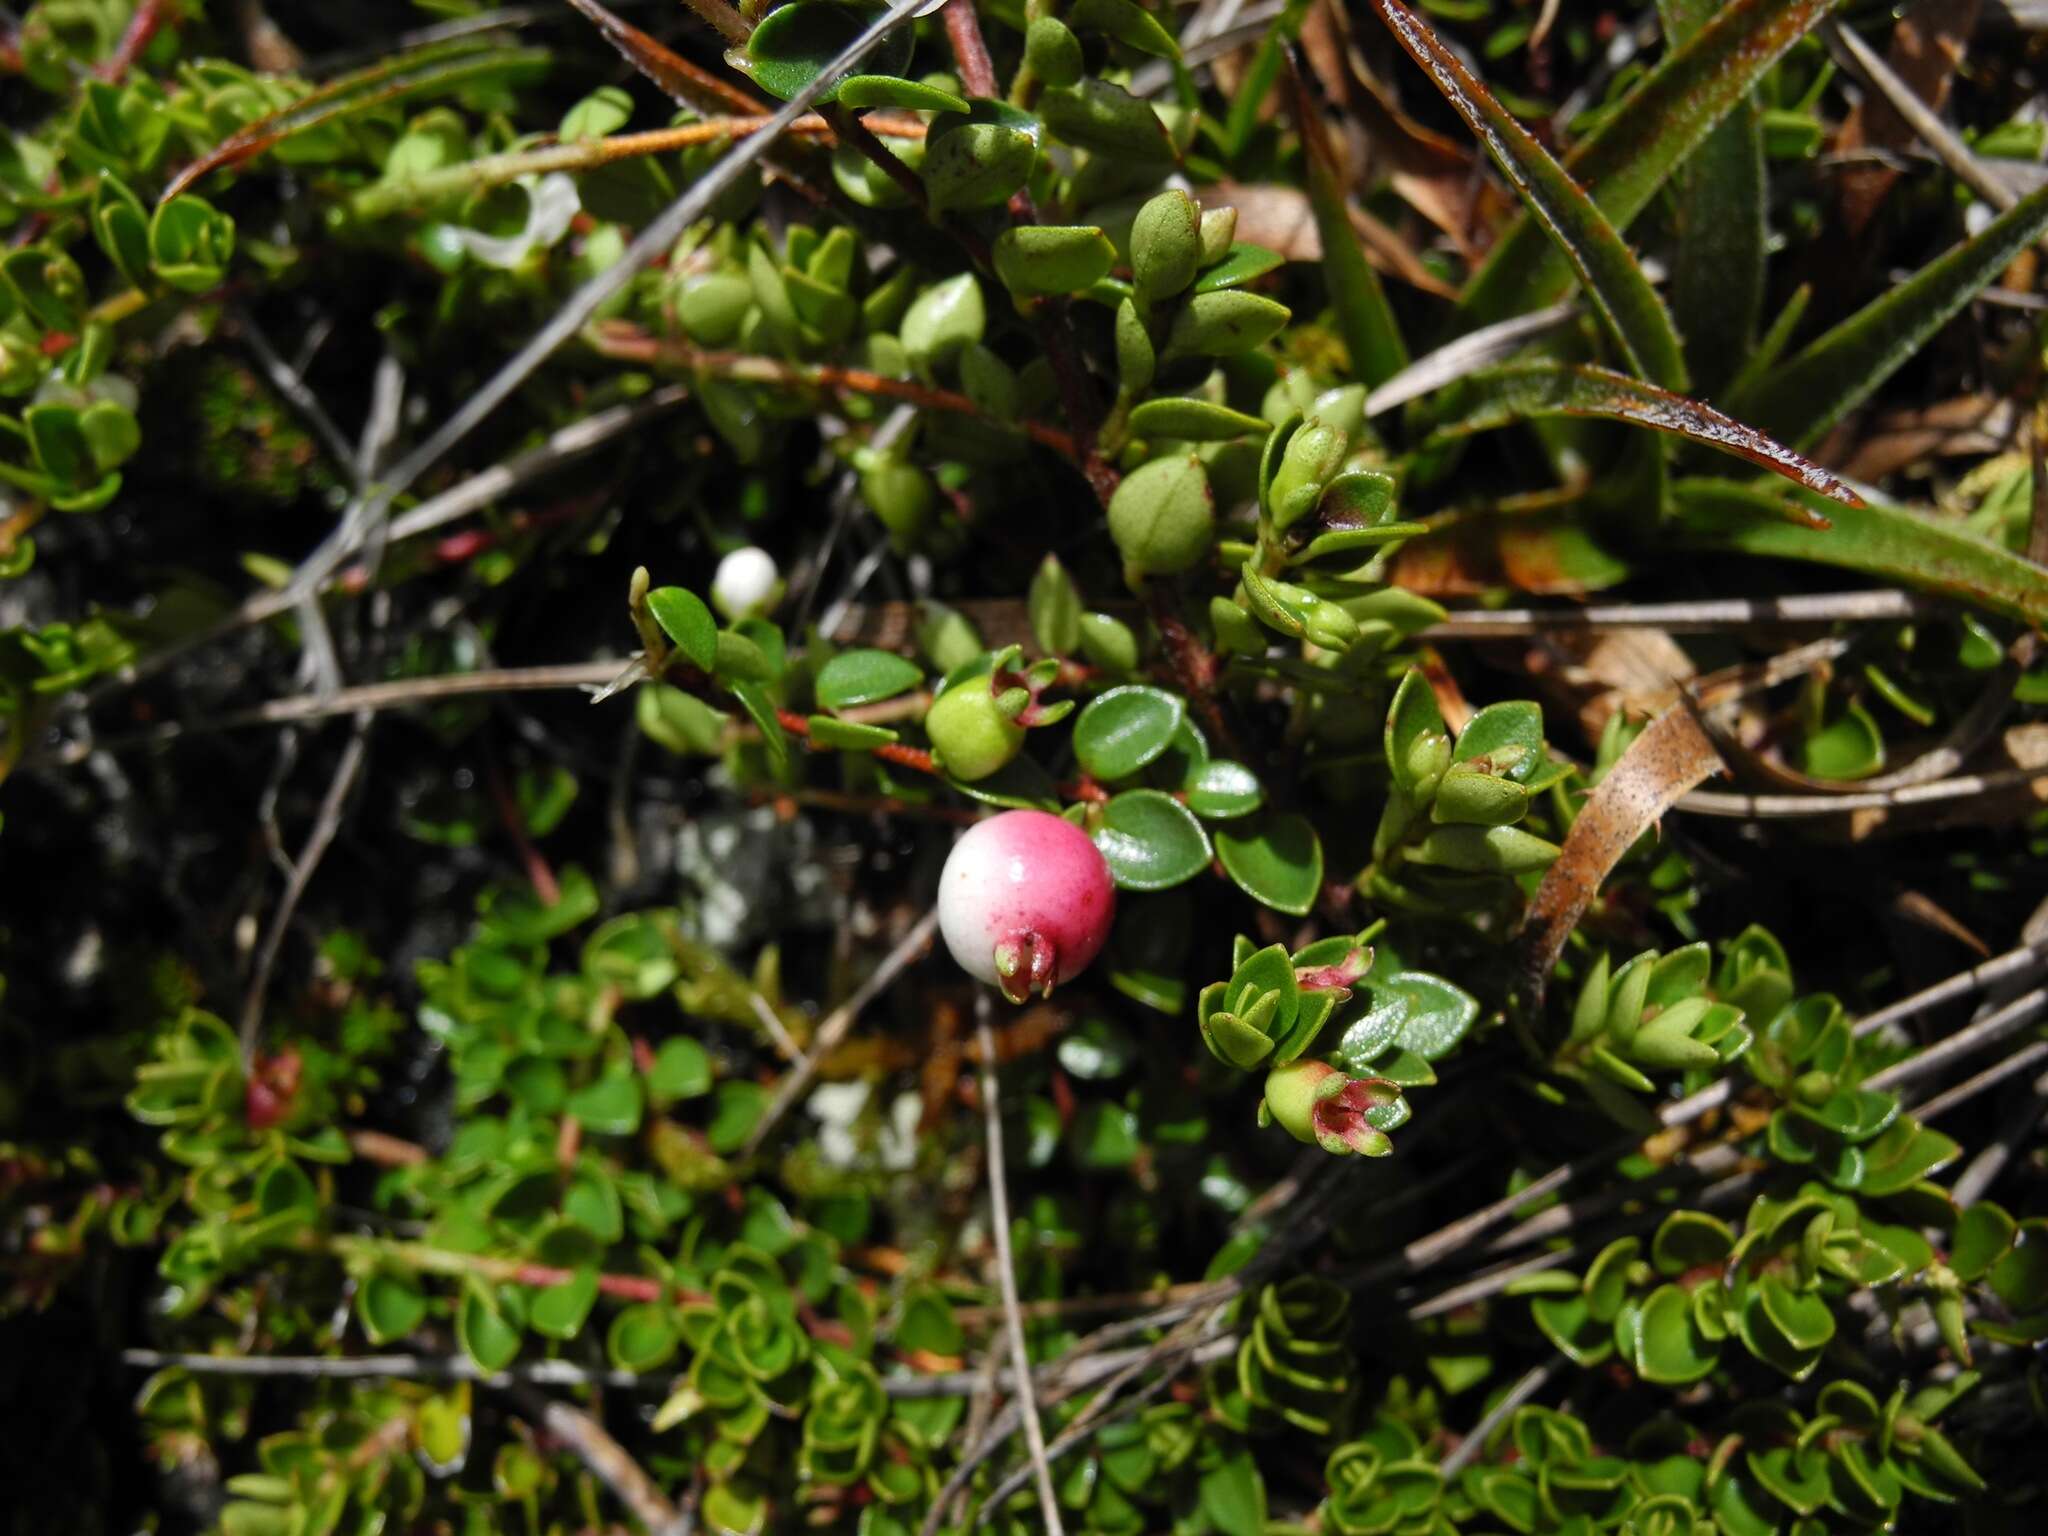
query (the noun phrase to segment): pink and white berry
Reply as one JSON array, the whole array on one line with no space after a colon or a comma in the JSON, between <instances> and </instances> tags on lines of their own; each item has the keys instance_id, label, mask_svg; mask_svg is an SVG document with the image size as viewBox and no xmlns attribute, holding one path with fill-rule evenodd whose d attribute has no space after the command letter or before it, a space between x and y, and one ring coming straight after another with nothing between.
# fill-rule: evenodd
<instances>
[{"instance_id":1,"label":"pink and white berry","mask_svg":"<svg viewBox=\"0 0 2048 1536\"><path fill-rule=\"evenodd\" d=\"M938 902L941 931L956 962L972 976L1000 987L1012 1002L1022 1002L1035 991L1044 994L1082 972L1102 948L1114 917L1115 891L1108 866L1087 833L1059 816L1033 810L1012 810L976 824L955 845L942 872Z\"/></svg>"},{"instance_id":2,"label":"pink and white berry","mask_svg":"<svg viewBox=\"0 0 2048 1536\"><path fill-rule=\"evenodd\" d=\"M725 555L715 570L710 589L713 604L730 620L762 616L779 600L781 593L779 570L772 556L757 546L744 546Z\"/></svg>"}]
</instances>

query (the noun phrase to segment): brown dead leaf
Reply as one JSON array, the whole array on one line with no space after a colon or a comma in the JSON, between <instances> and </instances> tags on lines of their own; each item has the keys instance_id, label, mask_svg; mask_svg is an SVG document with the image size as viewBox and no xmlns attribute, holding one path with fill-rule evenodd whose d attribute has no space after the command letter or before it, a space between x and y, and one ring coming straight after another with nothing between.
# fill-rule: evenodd
<instances>
[{"instance_id":1,"label":"brown dead leaf","mask_svg":"<svg viewBox=\"0 0 2048 1536\"><path fill-rule=\"evenodd\" d=\"M1518 939L1521 974L1534 999L1540 999L1564 942L1618 860L1681 796L1723 768L1722 760L1688 708L1680 705L1660 716L1635 740L1588 797L1528 909Z\"/></svg>"}]
</instances>

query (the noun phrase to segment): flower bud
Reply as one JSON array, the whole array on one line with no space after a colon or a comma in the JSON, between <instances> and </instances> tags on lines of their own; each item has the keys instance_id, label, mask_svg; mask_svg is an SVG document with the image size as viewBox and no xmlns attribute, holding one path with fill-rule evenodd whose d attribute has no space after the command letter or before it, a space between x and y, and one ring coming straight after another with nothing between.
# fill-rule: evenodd
<instances>
[{"instance_id":1,"label":"flower bud","mask_svg":"<svg viewBox=\"0 0 2048 1536\"><path fill-rule=\"evenodd\" d=\"M755 546L746 546L726 554L717 567L711 585L711 601L730 621L762 616L780 600L783 588L775 561L763 550Z\"/></svg>"},{"instance_id":2,"label":"flower bud","mask_svg":"<svg viewBox=\"0 0 2048 1536\"><path fill-rule=\"evenodd\" d=\"M1201 255L1200 210L1188 193L1173 187L1149 199L1138 212L1133 225L1130 246L1135 295L1142 306L1173 297L1187 288L1196 275Z\"/></svg>"},{"instance_id":3,"label":"flower bud","mask_svg":"<svg viewBox=\"0 0 2048 1536\"><path fill-rule=\"evenodd\" d=\"M1353 1079L1325 1061L1304 1058L1278 1067L1266 1079L1264 1107L1295 1139L1316 1144L1332 1154L1388 1155L1392 1150L1391 1139L1368 1121L1370 1112L1399 1102L1399 1087L1382 1078Z\"/></svg>"},{"instance_id":4,"label":"flower bud","mask_svg":"<svg viewBox=\"0 0 2048 1536\"><path fill-rule=\"evenodd\" d=\"M1288 441L1267 493L1267 506L1275 527L1283 530L1311 512L1331 479L1338 473L1349 450L1348 434L1317 419L1304 423Z\"/></svg>"},{"instance_id":5,"label":"flower bud","mask_svg":"<svg viewBox=\"0 0 2048 1536\"><path fill-rule=\"evenodd\" d=\"M1016 757L1022 746L1026 730L1015 720L1016 709L1004 709L1009 700L998 696L988 679L974 677L955 684L933 701L924 723L935 755L946 772L963 782L973 782L997 772ZM1018 689L1006 691L1025 695L1017 704L1028 703L1028 692Z\"/></svg>"},{"instance_id":6,"label":"flower bud","mask_svg":"<svg viewBox=\"0 0 2048 1536\"><path fill-rule=\"evenodd\" d=\"M1199 228L1200 250L1200 264L1206 267L1219 261L1228 253L1235 236L1238 215L1235 207L1225 206L1206 210L1202 213Z\"/></svg>"},{"instance_id":7,"label":"flower bud","mask_svg":"<svg viewBox=\"0 0 2048 1536\"><path fill-rule=\"evenodd\" d=\"M1148 462L1124 478L1112 496L1108 512L1109 528L1128 571L1137 576L1178 573L1194 567L1208 555L1213 537L1214 507L1206 472L1199 458L1191 454Z\"/></svg>"}]
</instances>

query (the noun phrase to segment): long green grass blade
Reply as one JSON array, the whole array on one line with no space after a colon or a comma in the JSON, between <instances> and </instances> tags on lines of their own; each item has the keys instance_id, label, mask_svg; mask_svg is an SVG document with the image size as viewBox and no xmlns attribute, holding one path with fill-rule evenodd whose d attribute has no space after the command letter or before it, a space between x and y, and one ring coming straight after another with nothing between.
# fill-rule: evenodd
<instances>
[{"instance_id":1,"label":"long green grass blade","mask_svg":"<svg viewBox=\"0 0 2048 1536\"><path fill-rule=\"evenodd\" d=\"M1686 478L1674 482L1675 527L1688 543L1760 556L1811 562L1854 570L1892 582L1936 592L2036 626L2048 620L2048 570L1959 528L1880 501L1851 508L1825 503L1825 511L1833 526L1824 532L1788 520L1787 502L1813 503L1812 494L1737 483L1717 478Z\"/></svg>"},{"instance_id":2,"label":"long green grass blade","mask_svg":"<svg viewBox=\"0 0 2048 1536\"><path fill-rule=\"evenodd\" d=\"M1824 18L1842 0L1733 0L1684 45L1672 51L1564 161L1565 169L1583 185L1616 229L1625 230L1659 188L1797 40ZM1570 288L1571 266L1543 239L1541 229L1525 216L1497 242L1460 303L1461 330L1487 323L1557 300Z\"/></svg>"},{"instance_id":3,"label":"long green grass blade","mask_svg":"<svg viewBox=\"0 0 2048 1536\"><path fill-rule=\"evenodd\" d=\"M1371 0L1376 12L1490 152L1540 225L1575 270L1634 374L1669 388L1683 389L1687 383L1683 358L1671 317L1612 223L1552 157L1417 15L1396 0Z\"/></svg>"},{"instance_id":4,"label":"long green grass blade","mask_svg":"<svg viewBox=\"0 0 2048 1536\"><path fill-rule=\"evenodd\" d=\"M1670 434L1747 460L1842 505L1856 505L1859 496L1832 474L1767 436L1698 401L1677 395L1597 366L1552 362L1531 362L1477 372L1458 387L1458 415L1437 425L1431 441L1437 443L1530 420L1560 416L1605 418ZM1824 526L1826 519L1808 514L1807 521Z\"/></svg>"},{"instance_id":5,"label":"long green grass blade","mask_svg":"<svg viewBox=\"0 0 2048 1536\"><path fill-rule=\"evenodd\" d=\"M1743 97L1699 145L1678 172L1674 213L1678 239L1669 293L1695 389L1708 394L1727 383L1741 365L1757 328L1764 298L1767 200L1760 111L1754 93ZM1659 17L1674 47L1690 40L1714 13L1718 0L1659 0Z\"/></svg>"},{"instance_id":6,"label":"long green grass blade","mask_svg":"<svg viewBox=\"0 0 2048 1536\"><path fill-rule=\"evenodd\" d=\"M1408 353L1378 274L1370 267L1349 216L1332 145L1313 101L1309 98L1290 51L1286 71L1294 113L1305 154L1307 188L1323 251L1322 268L1340 329L1350 353L1354 376L1372 388L1385 382L1408 365Z\"/></svg>"},{"instance_id":7,"label":"long green grass blade","mask_svg":"<svg viewBox=\"0 0 2048 1536\"><path fill-rule=\"evenodd\" d=\"M1734 410L1801 447L1811 442L1879 386L2032 243L2048 231L2048 186L2029 194L1973 238L1966 240L1820 337L1730 404Z\"/></svg>"}]
</instances>

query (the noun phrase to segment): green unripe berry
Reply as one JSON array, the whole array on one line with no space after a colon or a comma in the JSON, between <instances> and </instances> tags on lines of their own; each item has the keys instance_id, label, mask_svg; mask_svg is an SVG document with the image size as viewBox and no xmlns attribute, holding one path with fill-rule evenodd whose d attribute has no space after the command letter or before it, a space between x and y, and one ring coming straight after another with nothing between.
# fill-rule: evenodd
<instances>
[{"instance_id":1,"label":"green unripe berry","mask_svg":"<svg viewBox=\"0 0 2048 1536\"><path fill-rule=\"evenodd\" d=\"M1025 65L1047 85L1058 88L1073 86L1085 72L1081 43L1069 27L1055 17L1041 17L1032 21L1027 30L1025 45Z\"/></svg>"},{"instance_id":2,"label":"green unripe berry","mask_svg":"<svg viewBox=\"0 0 2048 1536\"><path fill-rule=\"evenodd\" d=\"M1185 191L1171 188L1146 201L1133 222L1130 249L1135 292L1140 304L1151 304L1180 294L1195 279L1201 255L1200 209Z\"/></svg>"},{"instance_id":3,"label":"green unripe berry","mask_svg":"<svg viewBox=\"0 0 2048 1536\"><path fill-rule=\"evenodd\" d=\"M925 726L935 754L945 771L961 781L972 782L996 773L1016 757L1022 746L1026 730L1015 722L983 678L970 678L954 685L936 699L926 715Z\"/></svg>"},{"instance_id":4,"label":"green unripe berry","mask_svg":"<svg viewBox=\"0 0 2048 1536\"><path fill-rule=\"evenodd\" d=\"M1211 548L1214 524L1213 499L1205 468L1197 456L1190 454L1151 461L1124 478L1113 494L1108 511L1109 526L1128 573L1138 577L1187 571L1206 558Z\"/></svg>"}]
</instances>

